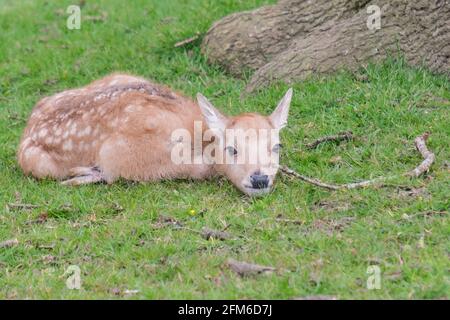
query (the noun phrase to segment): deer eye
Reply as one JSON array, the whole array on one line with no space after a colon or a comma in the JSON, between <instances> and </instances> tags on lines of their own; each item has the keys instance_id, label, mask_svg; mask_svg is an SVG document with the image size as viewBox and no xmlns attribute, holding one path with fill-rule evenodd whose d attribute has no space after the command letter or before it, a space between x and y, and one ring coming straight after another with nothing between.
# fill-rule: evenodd
<instances>
[{"instance_id":1,"label":"deer eye","mask_svg":"<svg viewBox=\"0 0 450 320\"><path fill-rule=\"evenodd\" d=\"M232 155L236 155L237 153L236 147L235 149L233 146L229 146L224 149L226 150Z\"/></svg>"},{"instance_id":2,"label":"deer eye","mask_svg":"<svg viewBox=\"0 0 450 320\"><path fill-rule=\"evenodd\" d=\"M273 152L279 153L279 152L281 149L282 148L282 144L275 144L273 148L272 149Z\"/></svg>"}]
</instances>

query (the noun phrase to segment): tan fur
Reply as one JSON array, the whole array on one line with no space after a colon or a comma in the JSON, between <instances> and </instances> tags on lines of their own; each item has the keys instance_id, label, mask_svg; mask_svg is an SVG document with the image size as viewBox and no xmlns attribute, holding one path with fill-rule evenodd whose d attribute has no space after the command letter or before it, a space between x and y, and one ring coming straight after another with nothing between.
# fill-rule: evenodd
<instances>
[{"instance_id":1,"label":"tan fur","mask_svg":"<svg viewBox=\"0 0 450 320\"><path fill-rule=\"evenodd\" d=\"M229 173L226 167L203 164L174 164L170 158L172 146L171 135L174 130L181 128L188 129L193 135L194 121L204 121L203 116L198 104L188 98L165 87L138 77L122 74L113 74L79 89L68 90L39 101L33 110L26 127L18 151L18 162L25 173L40 178L48 177L62 179L69 177L77 167L99 167L106 181L111 183L120 177L131 180L143 181L179 178L206 178L218 172L228 176L236 184L239 179L238 175L250 168ZM230 118L228 122L230 127L273 128L269 118L254 114L247 114Z\"/></svg>"}]
</instances>

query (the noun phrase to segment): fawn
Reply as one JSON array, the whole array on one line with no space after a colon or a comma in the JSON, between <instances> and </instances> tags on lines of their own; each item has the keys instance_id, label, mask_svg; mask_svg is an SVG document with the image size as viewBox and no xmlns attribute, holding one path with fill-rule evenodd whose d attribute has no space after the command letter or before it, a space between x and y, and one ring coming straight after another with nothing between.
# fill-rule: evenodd
<instances>
[{"instance_id":1,"label":"fawn","mask_svg":"<svg viewBox=\"0 0 450 320\"><path fill-rule=\"evenodd\" d=\"M181 94L142 78L124 74L113 74L81 88L69 90L41 99L33 109L22 137L18 152L18 161L24 172L38 178L56 178L66 185L76 185L99 182L111 183L120 178L137 181L155 181L163 179L203 179L217 175L224 175L241 191L251 196L263 195L271 190L278 168L278 161L261 162L244 160L239 163L218 161L218 155L224 154L229 159L235 159L240 153L262 151L277 155L279 151L279 130L286 125L292 93L292 88L288 91L270 116L265 116L255 113L249 113L228 117L222 114L201 94L197 94L197 103ZM180 146L189 151L195 149L192 141L174 136L174 132L181 129L195 136L195 126L203 135L209 130L213 130L209 141L200 141L200 153L207 161L174 161L174 149ZM271 137L260 138L258 143L239 143L234 140L230 142L224 138L229 129L246 130L271 130ZM209 156L205 156L206 146L218 147Z\"/></svg>"}]
</instances>

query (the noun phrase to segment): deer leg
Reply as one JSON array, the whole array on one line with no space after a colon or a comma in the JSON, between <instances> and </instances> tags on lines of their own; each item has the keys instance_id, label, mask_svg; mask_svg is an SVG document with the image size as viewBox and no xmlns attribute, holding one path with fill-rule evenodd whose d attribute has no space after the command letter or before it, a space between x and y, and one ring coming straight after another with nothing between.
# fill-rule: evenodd
<instances>
[{"instance_id":1,"label":"deer leg","mask_svg":"<svg viewBox=\"0 0 450 320\"><path fill-rule=\"evenodd\" d=\"M75 167L69 170L70 178L61 182L61 184L66 185L80 185L94 183L107 181L101 171L98 167Z\"/></svg>"}]
</instances>

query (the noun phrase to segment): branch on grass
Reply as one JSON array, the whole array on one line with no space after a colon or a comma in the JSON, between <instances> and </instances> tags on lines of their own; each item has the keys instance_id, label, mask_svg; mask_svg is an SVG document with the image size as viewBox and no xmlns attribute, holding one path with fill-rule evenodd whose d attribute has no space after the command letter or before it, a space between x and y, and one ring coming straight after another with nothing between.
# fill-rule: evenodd
<instances>
[{"instance_id":1,"label":"branch on grass","mask_svg":"<svg viewBox=\"0 0 450 320\"><path fill-rule=\"evenodd\" d=\"M325 188L330 190L334 190L353 189L362 188L374 185L387 180L402 176L418 177L429 170L431 166L435 160L435 154L428 150L426 143L430 133L425 133L415 139L415 145L417 149L424 159L416 168L400 175L391 176L385 177L379 177L369 180L353 183L338 185L325 183L319 180L302 175L295 171L285 166L280 167L281 172L286 174L297 178L301 180L319 187Z\"/></svg>"},{"instance_id":2,"label":"branch on grass","mask_svg":"<svg viewBox=\"0 0 450 320\"><path fill-rule=\"evenodd\" d=\"M333 141L342 141L347 140L345 141L352 140L353 138L353 133L350 131L345 131L347 132L342 132L336 135L332 135L323 137L316 140L311 143L310 143L305 146L309 149L314 149L319 145L324 142Z\"/></svg>"},{"instance_id":3,"label":"branch on grass","mask_svg":"<svg viewBox=\"0 0 450 320\"><path fill-rule=\"evenodd\" d=\"M404 214L401 219L396 220L398 221L407 220L411 220L418 217L430 217L434 215L448 215L448 212L444 210L439 211L433 210L429 210L431 211L425 211L410 215Z\"/></svg>"},{"instance_id":4,"label":"branch on grass","mask_svg":"<svg viewBox=\"0 0 450 320\"><path fill-rule=\"evenodd\" d=\"M276 269L276 268L254 264L243 262L237 261L231 258L227 260L226 265L232 270L242 277L247 276L266 273L272 273L277 270Z\"/></svg>"},{"instance_id":5,"label":"branch on grass","mask_svg":"<svg viewBox=\"0 0 450 320\"><path fill-rule=\"evenodd\" d=\"M31 210L32 209L37 208L40 206L38 205L29 204L23 203L8 203L7 205L7 209L27 210Z\"/></svg>"},{"instance_id":6,"label":"branch on grass","mask_svg":"<svg viewBox=\"0 0 450 320\"><path fill-rule=\"evenodd\" d=\"M231 238L231 235L228 233L224 231L210 229L205 227L205 228L202 229L201 234L202 237L207 240L214 239L222 240L226 240Z\"/></svg>"},{"instance_id":7,"label":"branch on grass","mask_svg":"<svg viewBox=\"0 0 450 320\"><path fill-rule=\"evenodd\" d=\"M174 44L174 46L175 48L182 47L197 40L199 38L200 34L198 32L197 34L193 36L186 39L180 41Z\"/></svg>"},{"instance_id":8,"label":"branch on grass","mask_svg":"<svg viewBox=\"0 0 450 320\"><path fill-rule=\"evenodd\" d=\"M19 241L16 239L12 239L8 240L5 241L1 242L0 243L0 248L9 248L15 246L19 244Z\"/></svg>"},{"instance_id":9,"label":"branch on grass","mask_svg":"<svg viewBox=\"0 0 450 320\"><path fill-rule=\"evenodd\" d=\"M405 174L405 175L414 177L418 177L429 170L431 166L435 160L435 154L428 150L428 149L426 145L426 142L429 136L429 135L428 131L422 135L416 138L415 140L415 144L416 148L420 153L424 159L421 164L412 170Z\"/></svg>"}]
</instances>

